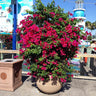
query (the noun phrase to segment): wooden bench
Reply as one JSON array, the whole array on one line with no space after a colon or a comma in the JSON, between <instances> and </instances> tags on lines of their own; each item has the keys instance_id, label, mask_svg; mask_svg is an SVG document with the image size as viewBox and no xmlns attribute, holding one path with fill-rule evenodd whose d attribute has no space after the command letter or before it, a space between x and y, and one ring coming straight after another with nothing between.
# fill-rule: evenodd
<instances>
[{"instance_id":1,"label":"wooden bench","mask_svg":"<svg viewBox=\"0 0 96 96\"><path fill-rule=\"evenodd\" d=\"M14 56L14 54L19 54L20 53L19 50L0 50L1 55L1 59L3 59L3 55L4 53L8 53L12 54L12 59Z\"/></svg>"}]
</instances>

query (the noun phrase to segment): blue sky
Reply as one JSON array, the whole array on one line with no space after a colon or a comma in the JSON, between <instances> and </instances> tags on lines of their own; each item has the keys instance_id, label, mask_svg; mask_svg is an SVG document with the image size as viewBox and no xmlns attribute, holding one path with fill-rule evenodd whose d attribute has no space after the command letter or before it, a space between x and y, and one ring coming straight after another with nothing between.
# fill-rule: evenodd
<instances>
[{"instance_id":1,"label":"blue sky","mask_svg":"<svg viewBox=\"0 0 96 96\"><path fill-rule=\"evenodd\" d=\"M86 17L86 18L85 22L86 20L92 22L96 21L96 5L92 3L96 3L96 0L84 0L84 9L86 9L85 13ZM75 8L75 1L77 0L65 0L65 3L64 0L55 0L55 4L60 6L60 7L64 9L64 13L65 12L71 11L69 12L73 13L73 9ZM44 4L46 5L49 1L49 3L53 1L51 0L41 0L43 3ZM94 31L91 33L94 34Z\"/></svg>"},{"instance_id":2,"label":"blue sky","mask_svg":"<svg viewBox=\"0 0 96 96\"><path fill-rule=\"evenodd\" d=\"M96 0L84 0L84 8L87 10L85 12L86 16L86 20L93 22L96 21L96 5L92 3L96 3ZM71 11L69 12L73 13L73 9L75 8L75 1L77 0L65 0L65 3L64 0L55 0L56 5L58 5L62 8L64 8L65 12ZM45 5L49 2L53 1L51 0L41 0Z\"/></svg>"}]
</instances>

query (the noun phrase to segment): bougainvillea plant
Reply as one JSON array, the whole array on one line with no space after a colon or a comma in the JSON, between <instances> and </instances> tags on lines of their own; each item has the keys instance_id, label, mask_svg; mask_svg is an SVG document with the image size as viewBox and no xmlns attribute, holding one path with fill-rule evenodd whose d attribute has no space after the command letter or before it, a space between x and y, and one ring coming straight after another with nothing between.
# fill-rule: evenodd
<instances>
[{"instance_id":1,"label":"bougainvillea plant","mask_svg":"<svg viewBox=\"0 0 96 96\"><path fill-rule=\"evenodd\" d=\"M65 82L72 77L72 74L70 74L72 71L72 67L68 60L73 58L75 55L78 49L78 45L81 37L84 38L85 38L83 32L80 32L80 28L79 28L75 26L76 24L79 20L78 20L74 18L70 18L69 14L70 15L72 15L70 12L66 13L63 12L63 8L62 10L59 6L55 6L55 2L53 0L50 5L49 3L47 6L44 6L40 0L36 0L35 6L34 7L34 11L28 11L28 12L30 15L20 22L20 24L17 30L17 32L20 36L21 40L18 42L20 43L22 47L20 50L21 54L26 61L25 65L27 65L27 69L31 70L30 71L29 75L33 75L32 76L37 78L40 77L42 81L43 80L47 80L49 79L49 75L51 75L51 78L59 78L61 82Z\"/></svg>"},{"instance_id":2,"label":"bougainvillea plant","mask_svg":"<svg viewBox=\"0 0 96 96\"><path fill-rule=\"evenodd\" d=\"M4 46L8 48L8 49L12 48L12 35L7 34L9 35L6 34L0 34L0 40L3 42Z\"/></svg>"}]
</instances>

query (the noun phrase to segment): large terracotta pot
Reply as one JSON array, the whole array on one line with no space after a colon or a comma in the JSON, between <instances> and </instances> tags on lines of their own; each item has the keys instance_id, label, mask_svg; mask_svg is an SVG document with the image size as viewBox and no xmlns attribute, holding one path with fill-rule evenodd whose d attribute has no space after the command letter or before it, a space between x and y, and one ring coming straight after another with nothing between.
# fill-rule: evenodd
<instances>
[{"instance_id":1,"label":"large terracotta pot","mask_svg":"<svg viewBox=\"0 0 96 96\"><path fill-rule=\"evenodd\" d=\"M46 82L41 80L40 78L38 79L36 83L38 88L43 92L46 93L50 94L58 92L62 87L62 85L59 81L58 79L51 79L51 75L50 78L50 80L46 81Z\"/></svg>"}]
</instances>

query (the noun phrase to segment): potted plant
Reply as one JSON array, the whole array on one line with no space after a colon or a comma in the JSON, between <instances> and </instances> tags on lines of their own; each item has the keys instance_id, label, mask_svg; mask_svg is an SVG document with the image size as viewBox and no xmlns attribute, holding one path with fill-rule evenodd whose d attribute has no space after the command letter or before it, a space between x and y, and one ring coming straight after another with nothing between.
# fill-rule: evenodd
<instances>
[{"instance_id":1,"label":"potted plant","mask_svg":"<svg viewBox=\"0 0 96 96\"><path fill-rule=\"evenodd\" d=\"M72 66L69 62L68 60L73 58L75 55L78 49L78 46L80 38L85 38L84 33L80 32L80 28L79 28L75 26L76 24L79 20L78 20L74 18L70 18L69 14L70 15L72 15L70 12L66 13L63 12L63 8L62 10L58 5L56 8L55 3L53 0L50 5L49 3L47 6L44 6L40 0L36 0L35 6L34 7L34 11L26 11L31 15L27 17L25 17L25 19L21 21L19 27L17 28L17 32L20 36L21 41L20 39L19 43L20 43L22 47L20 50L21 54L26 61L27 69L31 70L30 71L29 75L33 75L32 76L37 78L37 85L41 91L45 92L44 91L43 89L40 89L40 86L44 86L44 90L45 89L47 89L47 91L46 93L53 93L57 91L55 90L54 92L50 92L50 89L55 89L56 89L59 81L59 88L56 90L59 91L62 86L61 87L61 83L66 82L66 81L71 79L72 75L71 73L72 71ZM48 90L44 85L46 84L49 85L53 85L49 87L49 89ZM52 82L52 80L55 80L56 81L54 85ZM47 82L51 79L51 83L49 83ZM41 80L41 84L40 82Z\"/></svg>"}]
</instances>

